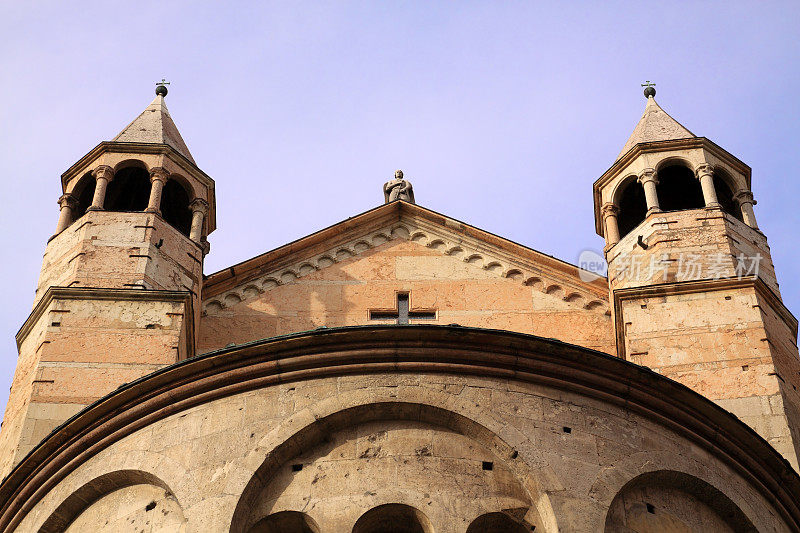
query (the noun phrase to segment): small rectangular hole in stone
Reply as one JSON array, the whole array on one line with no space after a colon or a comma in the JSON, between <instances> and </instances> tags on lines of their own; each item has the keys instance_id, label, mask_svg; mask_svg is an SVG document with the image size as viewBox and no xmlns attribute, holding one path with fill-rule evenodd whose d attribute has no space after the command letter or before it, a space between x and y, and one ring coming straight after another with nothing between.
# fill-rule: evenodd
<instances>
[{"instance_id":1,"label":"small rectangular hole in stone","mask_svg":"<svg viewBox=\"0 0 800 533\"><path fill-rule=\"evenodd\" d=\"M725 300L730 300L733 298L730 296L725 296Z\"/></svg>"},{"instance_id":2,"label":"small rectangular hole in stone","mask_svg":"<svg viewBox=\"0 0 800 533\"><path fill-rule=\"evenodd\" d=\"M302 470L303 466L302 464L293 464L292 466L292 470L293 472L297 472Z\"/></svg>"},{"instance_id":3,"label":"small rectangular hole in stone","mask_svg":"<svg viewBox=\"0 0 800 533\"><path fill-rule=\"evenodd\" d=\"M641 304L641 308L644 309L648 308L647 307L647 304Z\"/></svg>"},{"instance_id":4,"label":"small rectangular hole in stone","mask_svg":"<svg viewBox=\"0 0 800 533\"><path fill-rule=\"evenodd\" d=\"M58 327L62 326L60 322L53 322L52 321L51 326Z\"/></svg>"},{"instance_id":5,"label":"small rectangular hole in stone","mask_svg":"<svg viewBox=\"0 0 800 533\"><path fill-rule=\"evenodd\" d=\"M566 426L562 428L564 433L571 433L572 429L570 427L566 427Z\"/></svg>"},{"instance_id":6,"label":"small rectangular hole in stone","mask_svg":"<svg viewBox=\"0 0 800 533\"><path fill-rule=\"evenodd\" d=\"M646 504L647 512L651 514L655 514L655 509L654 505L648 503Z\"/></svg>"},{"instance_id":7,"label":"small rectangular hole in stone","mask_svg":"<svg viewBox=\"0 0 800 533\"><path fill-rule=\"evenodd\" d=\"M749 370L749 365L742 365L742 371L746 371Z\"/></svg>"},{"instance_id":8,"label":"small rectangular hole in stone","mask_svg":"<svg viewBox=\"0 0 800 533\"><path fill-rule=\"evenodd\" d=\"M490 471L493 470L493 462L487 461L483 461L482 464L482 469L486 471Z\"/></svg>"}]
</instances>

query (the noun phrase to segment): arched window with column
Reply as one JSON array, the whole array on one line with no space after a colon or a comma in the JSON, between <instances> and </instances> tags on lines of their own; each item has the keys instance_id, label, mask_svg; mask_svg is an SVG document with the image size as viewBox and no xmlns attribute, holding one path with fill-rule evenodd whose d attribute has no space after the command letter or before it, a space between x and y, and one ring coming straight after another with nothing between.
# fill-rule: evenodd
<instances>
[{"instance_id":1,"label":"arched window with column","mask_svg":"<svg viewBox=\"0 0 800 533\"><path fill-rule=\"evenodd\" d=\"M630 176L623 181L619 186L615 194L614 203L618 208L618 224L620 237L623 237L644 221L647 211L647 207L644 190L642 186L638 181L636 176Z\"/></svg>"},{"instance_id":2,"label":"arched window with column","mask_svg":"<svg viewBox=\"0 0 800 533\"><path fill-rule=\"evenodd\" d=\"M717 199L723 211L733 216L738 220L743 221L742 212L738 202L734 199L734 192L737 188L734 181L728 173L723 169L716 167L714 171L713 181Z\"/></svg>"},{"instance_id":3,"label":"arched window with column","mask_svg":"<svg viewBox=\"0 0 800 533\"><path fill-rule=\"evenodd\" d=\"M143 211L147 208L150 194L151 182L149 173L143 166L133 165L117 170L107 187L104 204L104 209L108 211L131 212Z\"/></svg>"},{"instance_id":4,"label":"arched window with column","mask_svg":"<svg viewBox=\"0 0 800 533\"><path fill-rule=\"evenodd\" d=\"M91 205L95 191L96 181L90 172L86 172L79 180L72 191L72 197L76 200L76 205L72 215L72 223L83 216Z\"/></svg>"},{"instance_id":5,"label":"arched window with column","mask_svg":"<svg viewBox=\"0 0 800 533\"><path fill-rule=\"evenodd\" d=\"M701 186L693 171L682 162L675 161L668 163L657 169L657 177L658 181L656 188L660 207L662 211L675 211L702 208L706 206Z\"/></svg>"},{"instance_id":6,"label":"arched window with column","mask_svg":"<svg viewBox=\"0 0 800 533\"><path fill-rule=\"evenodd\" d=\"M192 212L190 206L191 200L191 196L188 190L180 180L174 177L169 179L163 189L160 208L162 216L164 220L185 235L189 237L192 221Z\"/></svg>"}]
</instances>

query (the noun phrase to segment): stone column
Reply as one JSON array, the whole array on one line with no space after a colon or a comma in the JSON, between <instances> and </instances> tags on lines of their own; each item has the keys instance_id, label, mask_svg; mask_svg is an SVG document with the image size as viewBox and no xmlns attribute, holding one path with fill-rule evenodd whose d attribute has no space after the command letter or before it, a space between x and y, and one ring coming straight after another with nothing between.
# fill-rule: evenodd
<instances>
[{"instance_id":1,"label":"stone column","mask_svg":"<svg viewBox=\"0 0 800 533\"><path fill-rule=\"evenodd\" d=\"M114 178L114 170L109 166L105 165L101 165L95 169L92 173L96 180L95 190L91 206L86 210L91 211L99 211L104 209L104 205L107 187L108 183Z\"/></svg>"},{"instance_id":2,"label":"stone column","mask_svg":"<svg viewBox=\"0 0 800 533\"><path fill-rule=\"evenodd\" d=\"M605 203L601 209L601 214L604 220L606 241L609 246L615 244L620 240L620 236L618 226L618 218L619 208L612 203Z\"/></svg>"},{"instance_id":3,"label":"stone column","mask_svg":"<svg viewBox=\"0 0 800 533\"><path fill-rule=\"evenodd\" d=\"M661 211L657 194L656 186L658 182L657 176L655 170L651 168L646 168L640 174L638 180L642 185L644 189L647 207L647 215L652 213Z\"/></svg>"},{"instance_id":4,"label":"stone column","mask_svg":"<svg viewBox=\"0 0 800 533\"><path fill-rule=\"evenodd\" d=\"M155 167L150 171L151 187L148 206L144 212L161 214L160 208L163 188L169 178L170 174L167 170L161 167Z\"/></svg>"},{"instance_id":5,"label":"stone column","mask_svg":"<svg viewBox=\"0 0 800 533\"><path fill-rule=\"evenodd\" d=\"M720 207L714 186L713 175L713 168L708 164L702 164L696 169L695 174L701 184L705 204L706 208L716 208Z\"/></svg>"},{"instance_id":6,"label":"stone column","mask_svg":"<svg viewBox=\"0 0 800 533\"><path fill-rule=\"evenodd\" d=\"M73 220L72 218L77 202L71 194L64 194L59 198L58 203L60 207L60 212L56 230L56 234L59 234L71 224Z\"/></svg>"},{"instance_id":7,"label":"stone column","mask_svg":"<svg viewBox=\"0 0 800 533\"><path fill-rule=\"evenodd\" d=\"M758 229L754 212L753 207L757 202L754 200L752 192L744 190L738 192L734 197L739 204L742 212L743 221L749 226L754 229Z\"/></svg>"},{"instance_id":8,"label":"stone column","mask_svg":"<svg viewBox=\"0 0 800 533\"><path fill-rule=\"evenodd\" d=\"M192 220L190 234L190 239L198 243L201 242L203 227L203 222L209 206L207 202L201 198L197 198L190 204L190 208L192 211Z\"/></svg>"}]
</instances>

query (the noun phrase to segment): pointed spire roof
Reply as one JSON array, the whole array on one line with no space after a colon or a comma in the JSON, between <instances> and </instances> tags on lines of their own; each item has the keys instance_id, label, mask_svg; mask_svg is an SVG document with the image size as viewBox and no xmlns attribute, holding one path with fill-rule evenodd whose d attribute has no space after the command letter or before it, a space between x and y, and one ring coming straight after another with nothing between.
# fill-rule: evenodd
<instances>
[{"instance_id":1,"label":"pointed spire roof","mask_svg":"<svg viewBox=\"0 0 800 533\"><path fill-rule=\"evenodd\" d=\"M664 111L656 102L654 96L650 95L647 99L645 111L619 155L618 160L635 145L641 143L690 138L695 138L695 135Z\"/></svg>"},{"instance_id":2,"label":"pointed spire roof","mask_svg":"<svg viewBox=\"0 0 800 533\"><path fill-rule=\"evenodd\" d=\"M166 144L188 159L193 163L195 162L170 115L165 103L163 94L158 94L145 110L115 137L112 141L123 142L132 142Z\"/></svg>"}]
</instances>

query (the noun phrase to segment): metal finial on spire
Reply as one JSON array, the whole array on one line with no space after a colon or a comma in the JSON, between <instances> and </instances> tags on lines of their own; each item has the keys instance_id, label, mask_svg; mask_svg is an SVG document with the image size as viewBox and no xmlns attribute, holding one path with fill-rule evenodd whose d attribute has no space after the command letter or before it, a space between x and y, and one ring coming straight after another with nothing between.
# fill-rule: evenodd
<instances>
[{"instance_id":1,"label":"metal finial on spire","mask_svg":"<svg viewBox=\"0 0 800 533\"><path fill-rule=\"evenodd\" d=\"M648 80L643 84L640 86L645 87L644 92L645 97L647 98L654 97L656 93L655 87L656 83L652 83Z\"/></svg>"},{"instance_id":2,"label":"metal finial on spire","mask_svg":"<svg viewBox=\"0 0 800 533\"><path fill-rule=\"evenodd\" d=\"M169 85L169 81L168 83L163 77L161 81L156 83L156 87L155 94L163 97L168 94L168 90L166 86Z\"/></svg>"}]
</instances>

